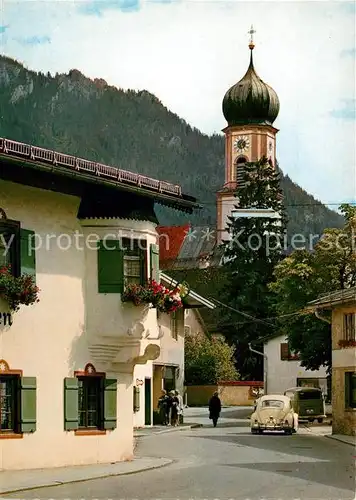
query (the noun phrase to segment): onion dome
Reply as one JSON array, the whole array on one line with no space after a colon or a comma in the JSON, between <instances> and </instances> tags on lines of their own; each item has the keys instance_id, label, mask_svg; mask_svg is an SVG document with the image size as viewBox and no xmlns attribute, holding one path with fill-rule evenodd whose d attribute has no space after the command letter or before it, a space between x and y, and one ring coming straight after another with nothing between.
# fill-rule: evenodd
<instances>
[{"instance_id":1,"label":"onion dome","mask_svg":"<svg viewBox=\"0 0 356 500\"><path fill-rule=\"evenodd\" d=\"M223 100L222 107L224 116L229 126L249 124L272 125L278 115L280 106L278 97L276 93L271 87L261 80L254 69L252 53L254 46L252 38L249 47L251 52L250 59L250 64L246 73L242 79L228 90L225 95Z\"/></svg>"}]
</instances>

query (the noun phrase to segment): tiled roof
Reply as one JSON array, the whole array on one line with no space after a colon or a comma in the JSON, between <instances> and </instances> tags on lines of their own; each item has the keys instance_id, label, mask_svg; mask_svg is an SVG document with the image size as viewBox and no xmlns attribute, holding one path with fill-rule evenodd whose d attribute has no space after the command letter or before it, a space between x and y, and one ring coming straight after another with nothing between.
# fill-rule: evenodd
<instances>
[{"instance_id":1,"label":"tiled roof","mask_svg":"<svg viewBox=\"0 0 356 500\"><path fill-rule=\"evenodd\" d=\"M177 259L187 233L191 226L187 224L182 226L158 226L157 231L159 235L159 239L160 261L162 263L169 261L173 261Z\"/></svg>"},{"instance_id":2,"label":"tiled roof","mask_svg":"<svg viewBox=\"0 0 356 500\"><path fill-rule=\"evenodd\" d=\"M308 309L313 308L329 308L333 306L350 303L356 303L356 287L353 287L336 291L323 295L317 299L308 303Z\"/></svg>"}]
</instances>

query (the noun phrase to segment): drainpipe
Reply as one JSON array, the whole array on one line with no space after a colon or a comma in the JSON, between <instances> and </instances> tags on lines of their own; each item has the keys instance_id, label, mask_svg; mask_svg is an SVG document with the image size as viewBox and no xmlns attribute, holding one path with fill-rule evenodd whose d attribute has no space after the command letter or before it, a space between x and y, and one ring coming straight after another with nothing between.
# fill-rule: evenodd
<instances>
[{"instance_id":1,"label":"drainpipe","mask_svg":"<svg viewBox=\"0 0 356 500\"><path fill-rule=\"evenodd\" d=\"M248 346L250 351L264 357L264 393L265 395L268 394L267 390L267 386L268 366L268 356L264 353L256 350L251 347L251 343L249 343Z\"/></svg>"},{"instance_id":2,"label":"drainpipe","mask_svg":"<svg viewBox=\"0 0 356 500\"><path fill-rule=\"evenodd\" d=\"M318 319L323 321L329 324L331 324L331 320L329 320L329 319L322 316L321 315L319 310L317 308L314 312L315 315Z\"/></svg>"}]
</instances>

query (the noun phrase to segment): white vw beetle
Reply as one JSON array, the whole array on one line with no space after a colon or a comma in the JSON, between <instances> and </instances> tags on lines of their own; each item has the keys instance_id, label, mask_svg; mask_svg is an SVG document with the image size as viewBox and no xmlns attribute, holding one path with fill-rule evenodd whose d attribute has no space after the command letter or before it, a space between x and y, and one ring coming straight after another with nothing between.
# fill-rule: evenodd
<instances>
[{"instance_id":1,"label":"white vw beetle","mask_svg":"<svg viewBox=\"0 0 356 500\"><path fill-rule=\"evenodd\" d=\"M261 434L265 431L283 431L287 434L291 434L297 432L298 428L298 416L293 409L290 398L284 395L264 395L257 400L254 411L251 416L251 433L256 434Z\"/></svg>"}]
</instances>

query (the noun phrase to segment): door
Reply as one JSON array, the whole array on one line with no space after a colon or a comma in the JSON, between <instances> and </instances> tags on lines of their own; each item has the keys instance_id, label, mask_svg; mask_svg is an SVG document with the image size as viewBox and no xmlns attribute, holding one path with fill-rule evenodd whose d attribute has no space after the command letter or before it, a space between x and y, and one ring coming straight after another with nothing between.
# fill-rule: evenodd
<instances>
[{"instance_id":1,"label":"door","mask_svg":"<svg viewBox=\"0 0 356 500\"><path fill-rule=\"evenodd\" d=\"M151 392L151 378L145 378L145 425L151 425L151 407L152 403Z\"/></svg>"}]
</instances>

